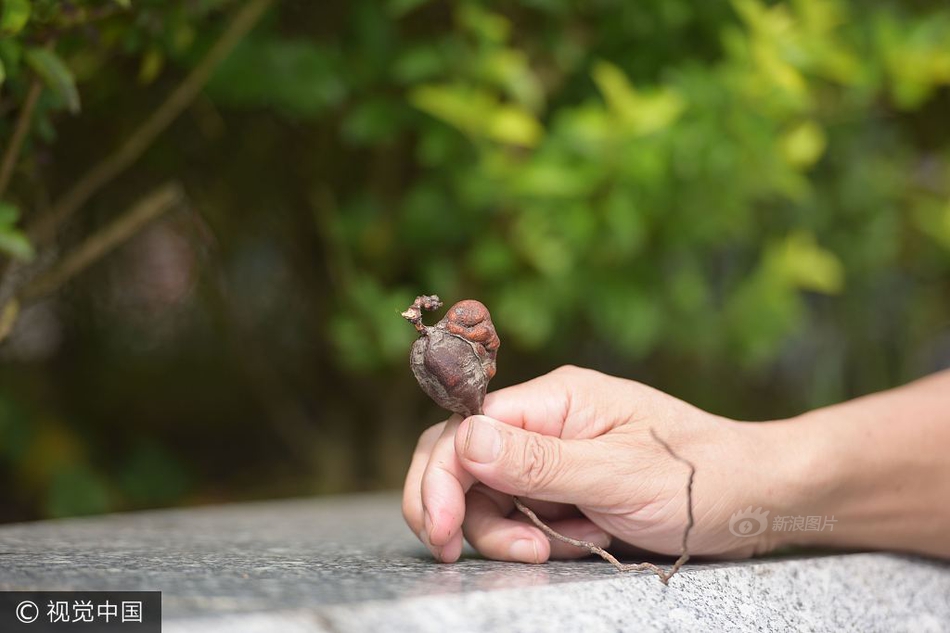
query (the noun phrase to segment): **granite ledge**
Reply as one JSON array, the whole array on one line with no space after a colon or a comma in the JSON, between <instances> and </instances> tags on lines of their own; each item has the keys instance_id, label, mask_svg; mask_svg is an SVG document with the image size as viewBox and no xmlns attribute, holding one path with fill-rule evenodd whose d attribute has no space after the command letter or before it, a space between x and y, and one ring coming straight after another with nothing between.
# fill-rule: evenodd
<instances>
[{"instance_id":1,"label":"granite ledge","mask_svg":"<svg viewBox=\"0 0 950 633\"><path fill-rule=\"evenodd\" d=\"M869 553L687 565L666 588L651 574L620 574L609 565L594 559L533 566L482 560L470 552L455 565L437 565L401 522L398 494L388 493L147 512L0 526L0 589L163 590L165 632L207 632L482 631L771 630L950 631L950 564L895 554Z\"/></svg>"}]
</instances>

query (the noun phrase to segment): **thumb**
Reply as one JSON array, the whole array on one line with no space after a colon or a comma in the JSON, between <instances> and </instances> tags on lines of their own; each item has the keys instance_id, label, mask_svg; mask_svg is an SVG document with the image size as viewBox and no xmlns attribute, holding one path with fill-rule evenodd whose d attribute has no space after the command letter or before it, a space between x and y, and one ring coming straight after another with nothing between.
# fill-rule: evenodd
<instances>
[{"instance_id":1,"label":"thumb","mask_svg":"<svg viewBox=\"0 0 950 633\"><path fill-rule=\"evenodd\" d=\"M598 466L607 464L606 446L593 440L566 440L521 429L486 416L472 416L463 421L455 435L455 447L462 466L480 481L491 488L510 494L555 502L575 504L589 504L592 497L596 498L608 473Z\"/></svg>"}]
</instances>

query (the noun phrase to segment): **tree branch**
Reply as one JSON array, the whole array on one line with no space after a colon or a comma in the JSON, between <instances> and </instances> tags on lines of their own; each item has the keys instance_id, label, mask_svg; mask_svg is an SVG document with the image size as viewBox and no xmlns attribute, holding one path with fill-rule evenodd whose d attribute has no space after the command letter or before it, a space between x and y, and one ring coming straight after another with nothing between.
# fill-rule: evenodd
<instances>
[{"instance_id":1,"label":"tree branch","mask_svg":"<svg viewBox=\"0 0 950 633\"><path fill-rule=\"evenodd\" d=\"M33 113L39 97L43 89L43 82L35 76L28 90L26 98L20 110L10 142L0 164L0 198L2 198L8 185L32 120Z\"/></svg>"},{"instance_id":2,"label":"tree branch","mask_svg":"<svg viewBox=\"0 0 950 633\"><path fill-rule=\"evenodd\" d=\"M33 281L21 292L20 299L24 302L31 301L54 291L70 279L129 239L151 221L175 207L184 203L185 196L180 184L174 182L167 183L152 191L121 216L89 237L77 248L63 257L57 265Z\"/></svg>"},{"instance_id":3,"label":"tree branch","mask_svg":"<svg viewBox=\"0 0 950 633\"><path fill-rule=\"evenodd\" d=\"M54 235L56 230L105 185L132 165L167 127L190 105L206 84L216 69L231 52L236 45L256 24L274 0L250 0L241 9L223 34L189 75L119 148L83 175L53 206L51 211L32 226L29 233L38 244L47 243Z\"/></svg>"}]
</instances>

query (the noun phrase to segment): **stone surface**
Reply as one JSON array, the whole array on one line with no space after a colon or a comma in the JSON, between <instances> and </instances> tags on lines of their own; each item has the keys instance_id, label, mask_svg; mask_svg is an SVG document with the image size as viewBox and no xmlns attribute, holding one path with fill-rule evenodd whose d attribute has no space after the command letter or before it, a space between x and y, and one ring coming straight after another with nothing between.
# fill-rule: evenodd
<instances>
[{"instance_id":1,"label":"stone surface","mask_svg":"<svg viewBox=\"0 0 950 633\"><path fill-rule=\"evenodd\" d=\"M771 630L950 631L950 564L887 554L861 554L688 565L666 588L651 574L620 574L598 558L534 566L481 560L469 552L461 563L436 565L402 523L397 495L383 494L313 500L274 502L0 526L0 589L163 590L166 632L488 631Z\"/></svg>"}]
</instances>

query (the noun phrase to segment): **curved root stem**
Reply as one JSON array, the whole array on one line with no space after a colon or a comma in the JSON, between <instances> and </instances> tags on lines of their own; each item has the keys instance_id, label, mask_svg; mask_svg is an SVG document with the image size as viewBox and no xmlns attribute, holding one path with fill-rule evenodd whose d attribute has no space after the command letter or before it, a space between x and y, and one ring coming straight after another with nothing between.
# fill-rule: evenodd
<instances>
[{"instance_id":1,"label":"curved root stem","mask_svg":"<svg viewBox=\"0 0 950 633\"><path fill-rule=\"evenodd\" d=\"M687 495L687 520L682 539L681 554L668 571L650 562L644 562L632 564L625 564L620 562L609 552L593 543L571 538L558 533L548 526L529 508L516 496L513 499L515 506L552 540L556 540L588 550L592 554L596 554L611 564L621 572L642 571L650 571L656 574L660 581L665 585L682 567L689 560L688 543L689 534L694 524L692 491L695 472L695 466L689 461L675 453L669 445L657 435L651 427L650 432L652 437L667 451L672 458L688 466L689 473L686 491Z\"/></svg>"}]
</instances>

